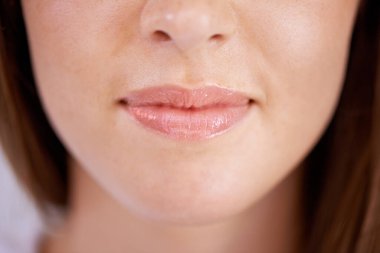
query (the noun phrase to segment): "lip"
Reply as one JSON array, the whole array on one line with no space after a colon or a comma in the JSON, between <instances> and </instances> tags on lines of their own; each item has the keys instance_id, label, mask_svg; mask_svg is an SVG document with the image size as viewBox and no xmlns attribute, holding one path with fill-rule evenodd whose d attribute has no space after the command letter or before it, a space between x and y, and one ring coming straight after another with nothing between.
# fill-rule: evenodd
<instances>
[{"instance_id":1,"label":"lip","mask_svg":"<svg viewBox=\"0 0 380 253\"><path fill-rule=\"evenodd\" d=\"M152 87L130 92L127 96L119 100L119 104L138 122L146 128L154 132L162 134L167 137L178 140L199 140L208 139L217 136L226 132L234 126L247 115L253 100L243 93L215 86L210 86L194 89L187 89L173 85Z\"/></svg>"}]
</instances>

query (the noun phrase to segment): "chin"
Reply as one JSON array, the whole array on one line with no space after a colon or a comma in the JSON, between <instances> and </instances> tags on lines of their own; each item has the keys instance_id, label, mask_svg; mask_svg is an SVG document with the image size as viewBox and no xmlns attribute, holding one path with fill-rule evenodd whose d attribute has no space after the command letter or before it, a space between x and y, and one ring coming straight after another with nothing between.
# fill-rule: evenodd
<instances>
[{"instance_id":1,"label":"chin","mask_svg":"<svg viewBox=\"0 0 380 253\"><path fill-rule=\"evenodd\" d=\"M235 216L244 211L245 207L229 204L231 202L222 197L219 201L202 199L193 204L190 200L187 204L182 200L177 201L174 199L166 202L164 201L160 203L149 203L145 202L132 206L128 205L126 206L131 213L138 217L147 221L162 223L170 225L183 225L187 226L198 225L209 225L223 222L234 216ZM181 201L181 204L177 203Z\"/></svg>"},{"instance_id":2,"label":"chin","mask_svg":"<svg viewBox=\"0 0 380 253\"><path fill-rule=\"evenodd\" d=\"M243 212L251 206L259 196L255 196L244 194L244 189L229 185L217 185L207 184L200 187L199 185L190 187L183 187L180 189L174 189L168 184L163 184L160 188L154 189L145 188L145 190L118 194L116 197L121 204L133 215L141 219L148 221L162 223L169 225L208 225L223 222Z\"/></svg>"}]
</instances>

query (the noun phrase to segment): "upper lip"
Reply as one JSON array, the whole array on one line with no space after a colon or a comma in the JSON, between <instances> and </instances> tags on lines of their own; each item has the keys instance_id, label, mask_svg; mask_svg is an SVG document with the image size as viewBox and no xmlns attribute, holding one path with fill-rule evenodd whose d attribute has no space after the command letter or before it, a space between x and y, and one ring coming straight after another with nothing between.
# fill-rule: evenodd
<instances>
[{"instance_id":1,"label":"upper lip","mask_svg":"<svg viewBox=\"0 0 380 253\"><path fill-rule=\"evenodd\" d=\"M129 92L126 97L123 98L119 101L131 107L152 106L167 106L184 109L212 107L215 106L241 106L248 105L254 101L244 93L216 86L209 86L193 89L188 89L173 85L164 85L162 86L158 86L146 88Z\"/></svg>"}]
</instances>

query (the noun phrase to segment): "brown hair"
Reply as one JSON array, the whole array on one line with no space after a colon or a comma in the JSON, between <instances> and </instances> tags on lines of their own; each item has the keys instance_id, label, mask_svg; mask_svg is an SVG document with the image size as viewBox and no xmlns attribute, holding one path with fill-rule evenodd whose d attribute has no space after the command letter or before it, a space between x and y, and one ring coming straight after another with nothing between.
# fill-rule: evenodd
<instances>
[{"instance_id":1,"label":"brown hair","mask_svg":"<svg viewBox=\"0 0 380 253\"><path fill-rule=\"evenodd\" d=\"M374 0L368 0L361 3L353 33L346 78L339 105L332 121L317 145L305 160L307 166L305 182L306 244L304 252L317 253L380 252L380 75L379 4ZM35 87L20 3L15 0L0 0L0 140L17 176L43 213L48 214L48 206L67 207L69 185L66 164L67 153L48 122L43 110Z\"/></svg>"}]
</instances>

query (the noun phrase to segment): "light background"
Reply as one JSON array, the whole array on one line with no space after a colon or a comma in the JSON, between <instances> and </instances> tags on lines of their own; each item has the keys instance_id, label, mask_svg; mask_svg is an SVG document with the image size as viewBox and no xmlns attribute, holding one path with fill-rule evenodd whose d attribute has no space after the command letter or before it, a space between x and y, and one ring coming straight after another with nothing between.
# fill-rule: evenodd
<instances>
[{"instance_id":1,"label":"light background","mask_svg":"<svg viewBox=\"0 0 380 253\"><path fill-rule=\"evenodd\" d=\"M17 181L7 162L0 146L0 253L35 253L36 244L43 227L39 214L26 193L22 190Z\"/></svg>"}]
</instances>

